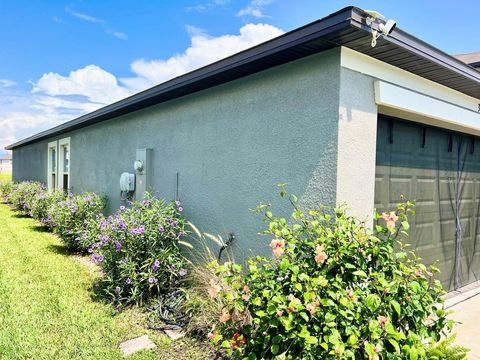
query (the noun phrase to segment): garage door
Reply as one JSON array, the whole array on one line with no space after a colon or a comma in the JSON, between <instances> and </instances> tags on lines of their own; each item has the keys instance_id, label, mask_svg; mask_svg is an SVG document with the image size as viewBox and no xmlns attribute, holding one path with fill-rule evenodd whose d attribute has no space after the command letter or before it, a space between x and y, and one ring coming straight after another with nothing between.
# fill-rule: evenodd
<instances>
[{"instance_id":1,"label":"garage door","mask_svg":"<svg viewBox=\"0 0 480 360\"><path fill-rule=\"evenodd\" d=\"M387 117L379 116L377 134L375 205L380 212L393 209L403 196L407 199L415 201L417 214L411 219L411 229L408 241L428 265L435 263L441 270L439 278L447 289L452 290L478 280L480 273L480 139L473 136Z\"/></svg>"}]
</instances>

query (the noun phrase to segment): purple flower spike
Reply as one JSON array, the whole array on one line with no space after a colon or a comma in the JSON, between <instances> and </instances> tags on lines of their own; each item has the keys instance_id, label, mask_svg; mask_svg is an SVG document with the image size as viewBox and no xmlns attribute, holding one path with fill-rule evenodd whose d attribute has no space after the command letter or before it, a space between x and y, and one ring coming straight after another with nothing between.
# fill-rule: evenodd
<instances>
[{"instance_id":1,"label":"purple flower spike","mask_svg":"<svg viewBox=\"0 0 480 360\"><path fill-rule=\"evenodd\" d=\"M157 272L160 266L160 262L159 260L155 260L152 266L152 271L156 272L156 270Z\"/></svg>"},{"instance_id":2,"label":"purple flower spike","mask_svg":"<svg viewBox=\"0 0 480 360\"><path fill-rule=\"evenodd\" d=\"M131 278L127 278L125 282L127 285L130 285L132 282Z\"/></svg>"},{"instance_id":3,"label":"purple flower spike","mask_svg":"<svg viewBox=\"0 0 480 360\"><path fill-rule=\"evenodd\" d=\"M182 277L188 274L188 270L186 269L182 269L178 272L178 276Z\"/></svg>"},{"instance_id":4,"label":"purple flower spike","mask_svg":"<svg viewBox=\"0 0 480 360\"><path fill-rule=\"evenodd\" d=\"M121 243L117 240L115 240L114 243L115 243L115 247L117 252L121 250Z\"/></svg>"},{"instance_id":5,"label":"purple flower spike","mask_svg":"<svg viewBox=\"0 0 480 360\"><path fill-rule=\"evenodd\" d=\"M164 227L163 226L159 226L159 232L162 233L165 231Z\"/></svg>"}]
</instances>

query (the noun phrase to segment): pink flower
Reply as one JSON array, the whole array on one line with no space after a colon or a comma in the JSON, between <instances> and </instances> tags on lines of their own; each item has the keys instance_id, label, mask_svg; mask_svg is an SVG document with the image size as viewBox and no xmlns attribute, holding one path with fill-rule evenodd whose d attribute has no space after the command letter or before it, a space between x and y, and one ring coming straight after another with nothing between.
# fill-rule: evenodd
<instances>
[{"instance_id":1,"label":"pink flower","mask_svg":"<svg viewBox=\"0 0 480 360\"><path fill-rule=\"evenodd\" d=\"M312 316L314 315L317 309L320 305L320 302L317 300L314 301L314 302L306 304L306 306L305 306L307 310L310 314Z\"/></svg>"},{"instance_id":2,"label":"pink flower","mask_svg":"<svg viewBox=\"0 0 480 360\"><path fill-rule=\"evenodd\" d=\"M284 314L282 310L277 310L276 313L277 316L280 317L284 315L282 314Z\"/></svg>"},{"instance_id":3,"label":"pink flower","mask_svg":"<svg viewBox=\"0 0 480 360\"><path fill-rule=\"evenodd\" d=\"M222 288L222 287L213 279L210 280L210 285L211 285L208 291L209 295L209 296L213 298L217 296L218 292L220 292Z\"/></svg>"},{"instance_id":4,"label":"pink flower","mask_svg":"<svg viewBox=\"0 0 480 360\"><path fill-rule=\"evenodd\" d=\"M357 297L355 293L352 289L348 288L346 290L346 294L351 300L355 302L357 301Z\"/></svg>"},{"instance_id":5,"label":"pink flower","mask_svg":"<svg viewBox=\"0 0 480 360\"><path fill-rule=\"evenodd\" d=\"M208 339L211 340L213 340L217 335L217 333L215 332L210 332L208 335Z\"/></svg>"},{"instance_id":6,"label":"pink flower","mask_svg":"<svg viewBox=\"0 0 480 360\"><path fill-rule=\"evenodd\" d=\"M388 214L383 212L382 217L385 220L387 228L390 230L392 230L395 226L397 219L398 221L398 216L393 211Z\"/></svg>"},{"instance_id":7,"label":"pink flower","mask_svg":"<svg viewBox=\"0 0 480 360\"><path fill-rule=\"evenodd\" d=\"M375 354L376 353L380 353L382 350L382 348L380 344L377 344L374 349Z\"/></svg>"},{"instance_id":8,"label":"pink flower","mask_svg":"<svg viewBox=\"0 0 480 360\"><path fill-rule=\"evenodd\" d=\"M249 301L250 297L250 290L248 286L246 284L243 289L242 299L247 302Z\"/></svg>"},{"instance_id":9,"label":"pink flower","mask_svg":"<svg viewBox=\"0 0 480 360\"><path fill-rule=\"evenodd\" d=\"M224 310L221 315L219 319L219 321L222 323L226 323L229 319L230 321L231 316L228 312Z\"/></svg>"},{"instance_id":10,"label":"pink flower","mask_svg":"<svg viewBox=\"0 0 480 360\"><path fill-rule=\"evenodd\" d=\"M388 318L384 316L380 315L377 318L379 325L383 328L384 328L388 320Z\"/></svg>"},{"instance_id":11,"label":"pink flower","mask_svg":"<svg viewBox=\"0 0 480 360\"><path fill-rule=\"evenodd\" d=\"M273 239L270 244L270 248L271 247L273 251L273 255L276 257L280 257L284 252L285 242L283 239Z\"/></svg>"},{"instance_id":12,"label":"pink flower","mask_svg":"<svg viewBox=\"0 0 480 360\"><path fill-rule=\"evenodd\" d=\"M323 264L328 257L324 250L323 245L317 245L316 248L316 254L315 259L316 263L318 263Z\"/></svg>"}]
</instances>

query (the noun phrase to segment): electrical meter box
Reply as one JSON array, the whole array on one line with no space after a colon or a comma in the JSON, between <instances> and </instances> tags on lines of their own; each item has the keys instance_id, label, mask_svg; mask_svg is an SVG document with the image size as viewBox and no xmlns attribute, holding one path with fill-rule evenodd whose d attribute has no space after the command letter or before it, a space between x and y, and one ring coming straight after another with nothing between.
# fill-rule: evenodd
<instances>
[{"instance_id":1,"label":"electrical meter box","mask_svg":"<svg viewBox=\"0 0 480 360\"><path fill-rule=\"evenodd\" d=\"M136 172L135 181L135 196L136 200L141 200L144 198L145 192L152 192L152 184L153 172L152 161L153 149L136 149L136 156L134 164L135 174Z\"/></svg>"}]
</instances>

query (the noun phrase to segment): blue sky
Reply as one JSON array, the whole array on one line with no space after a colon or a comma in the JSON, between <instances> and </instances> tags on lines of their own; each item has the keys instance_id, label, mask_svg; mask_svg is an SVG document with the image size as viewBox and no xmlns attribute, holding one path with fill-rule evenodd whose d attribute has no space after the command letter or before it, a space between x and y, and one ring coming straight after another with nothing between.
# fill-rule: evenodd
<instances>
[{"instance_id":1,"label":"blue sky","mask_svg":"<svg viewBox=\"0 0 480 360\"><path fill-rule=\"evenodd\" d=\"M347 1L295 0L193 0L171 1L126 0L74 1L0 0L0 148L14 141L65 121L200 66L325 16L345 6L354 5L367 9L374 9L397 21L399 27L449 53L462 53L480 51L480 29L477 18L478 1L469 0L450 2L425 0L421 1L359 1L352 3Z\"/></svg>"}]
</instances>

